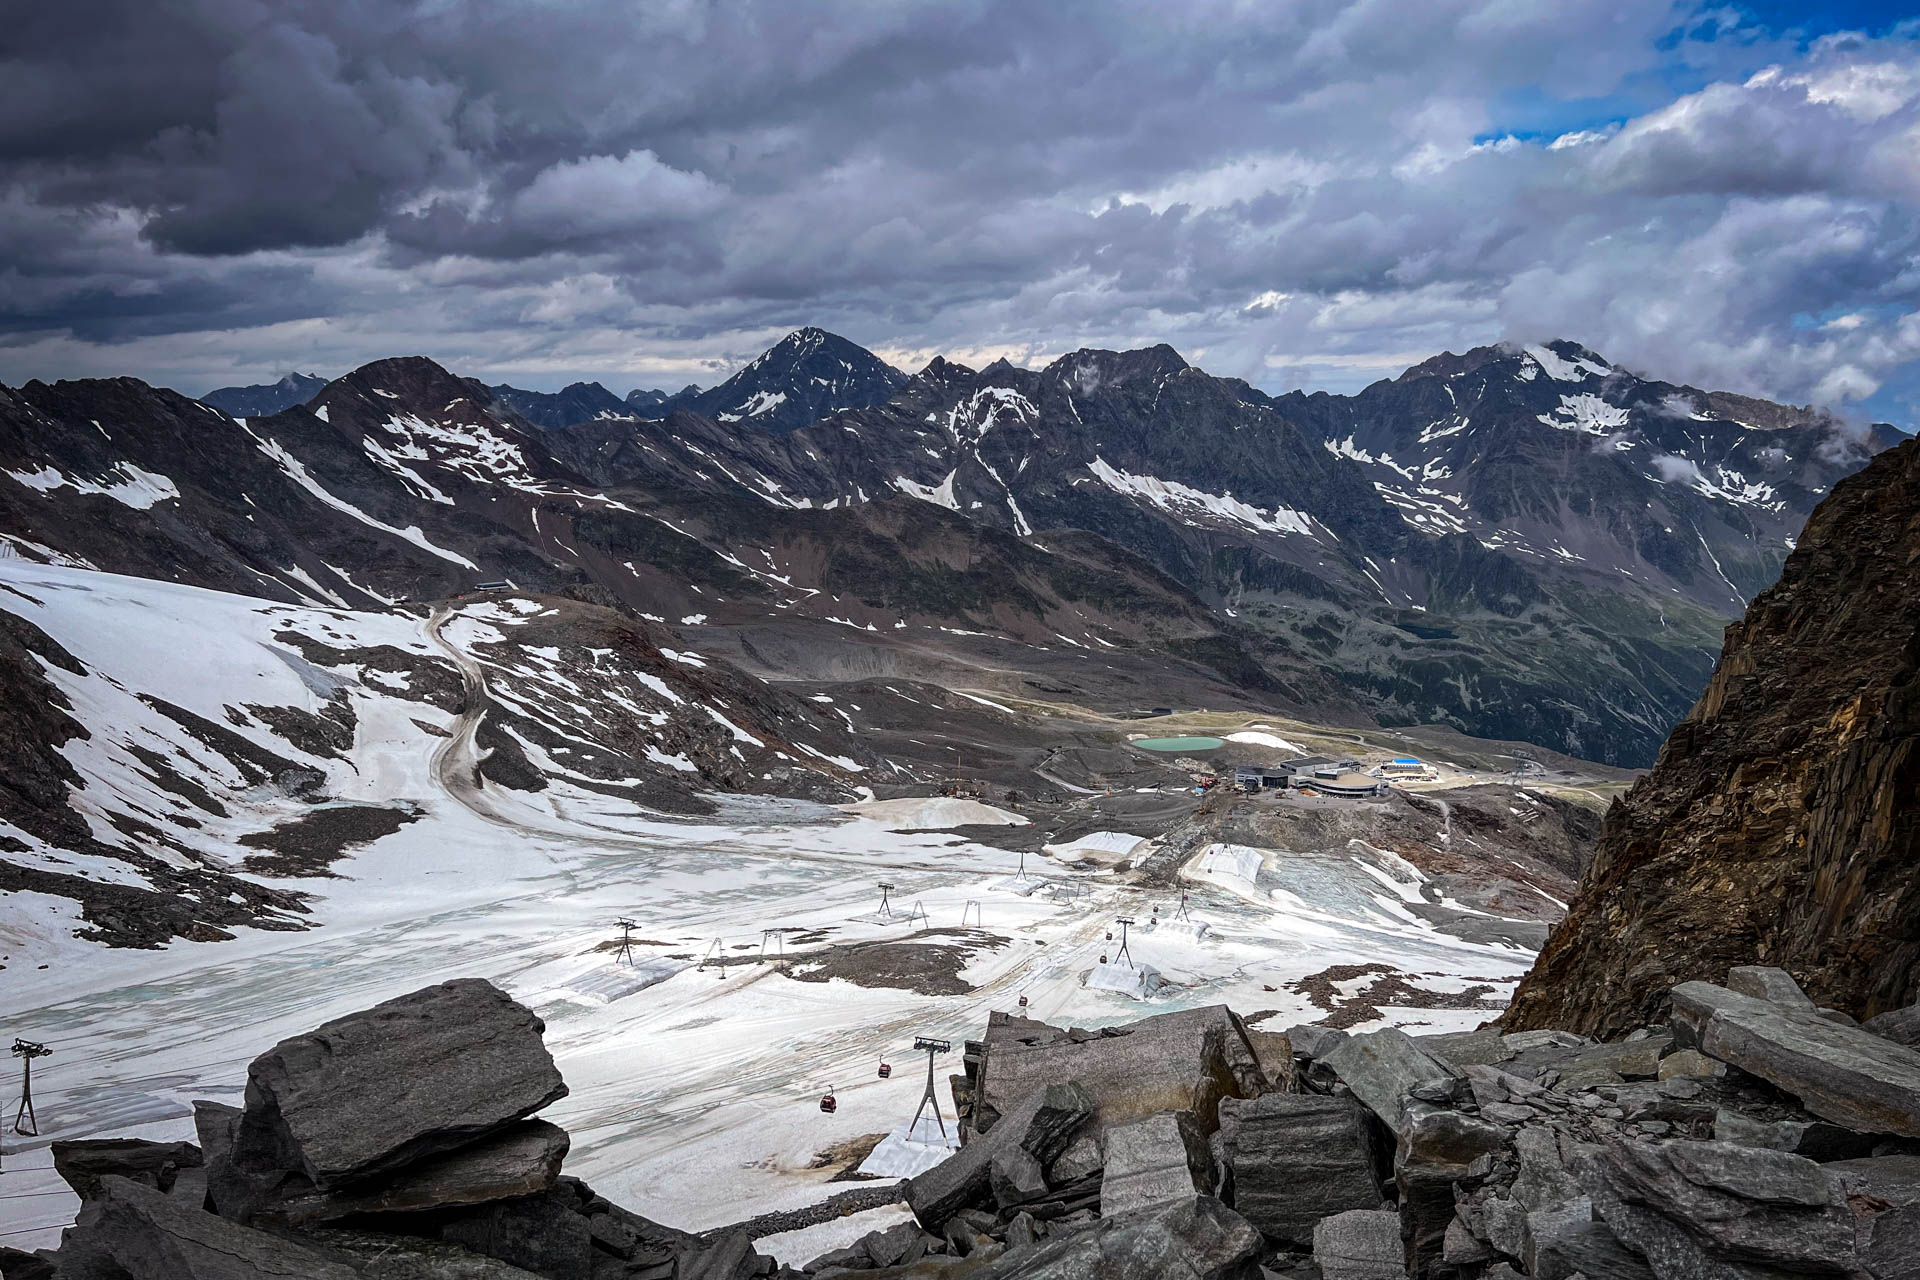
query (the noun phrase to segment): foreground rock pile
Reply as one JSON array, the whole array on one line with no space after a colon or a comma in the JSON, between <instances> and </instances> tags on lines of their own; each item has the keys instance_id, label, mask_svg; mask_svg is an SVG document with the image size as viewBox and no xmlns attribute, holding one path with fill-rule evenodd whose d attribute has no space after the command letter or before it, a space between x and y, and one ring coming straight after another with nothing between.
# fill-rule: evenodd
<instances>
[{"instance_id":1,"label":"foreground rock pile","mask_svg":"<svg viewBox=\"0 0 1920 1280\"><path fill-rule=\"evenodd\" d=\"M568 1092L543 1042L541 1020L486 981L458 980L415 992L283 1041L250 1064L243 1108L196 1103L199 1145L118 1139L54 1144L55 1166L84 1201L58 1251L29 1254L0 1248L0 1272L8 1280L249 1280L253 1277L510 1280L746 1280L779 1272L741 1230L704 1238L659 1225L610 1203L581 1181L560 1174L569 1139L562 1129L531 1116Z\"/></svg>"},{"instance_id":2,"label":"foreground rock pile","mask_svg":"<svg viewBox=\"0 0 1920 1280\"><path fill-rule=\"evenodd\" d=\"M566 1093L535 1017L488 983L470 980L434 986L281 1042L250 1065L243 1108L198 1104L199 1144L116 1140L55 1144L56 1165L85 1203L57 1252L0 1251L5 1280L250 1280L261 1277L487 1280L796 1280L800 1277L914 1280L1400 1280L1789 1280L1920 1280L1920 1008L1860 1024L1813 1003L1783 970L1750 967L1670 992L1671 1021L1605 1044L1557 1029L1412 1037L1393 1029L1357 1034L1304 1025L1284 1034L1254 1032L1223 1006L1183 1011L1090 1032L995 1013L952 1083L967 1140L956 1154L898 1189L914 1216L791 1269L757 1253L744 1226L693 1236L636 1216L561 1173L568 1136L533 1114Z\"/></svg>"},{"instance_id":3,"label":"foreground rock pile","mask_svg":"<svg viewBox=\"0 0 1920 1280\"><path fill-rule=\"evenodd\" d=\"M1770 1280L1823 1275L1862 1280L1920 1280L1920 1050L1920 1009L1887 1016L1868 1029L1812 1003L1780 969L1735 968L1726 987L1694 981L1671 992L1672 1021L1605 1044L1563 1030L1481 1031L1415 1038L1393 1029L1358 1035L1301 1026L1282 1036L1250 1032L1223 1007L1168 1015L1090 1033L995 1015L954 1088L971 1124L963 1150L907 1187L917 1219L815 1260L810 1273L891 1280L913 1277L1154 1277L1490 1280Z\"/></svg>"}]
</instances>

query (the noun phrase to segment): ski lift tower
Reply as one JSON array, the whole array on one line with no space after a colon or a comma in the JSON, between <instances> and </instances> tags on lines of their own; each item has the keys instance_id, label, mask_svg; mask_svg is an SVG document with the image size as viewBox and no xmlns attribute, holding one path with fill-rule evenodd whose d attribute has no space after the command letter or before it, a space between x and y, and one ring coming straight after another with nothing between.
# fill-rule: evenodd
<instances>
[{"instance_id":1,"label":"ski lift tower","mask_svg":"<svg viewBox=\"0 0 1920 1280\"><path fill-rule=\"evenodd\" d=\"M928 1073L926 1086L919 1104L907 1129L906 1139L912 1141L919 1120L927 1107L931 1105L943 1139L948 1136L940 1110L935 1087L935 1059L938 1054L949 1052L951 1048L951 1041L922 1036L915 1039L914 1050L928 1052Z\"/></svg>"},{"instance_id":2,"label":"ski lift tower","mask_svg":"<svg viewBox=\"0 0 1920 1280\"><path fill-rule=\"evenodd\" d=\"M1188 906L1189 902L1189 895L1184 890L1181 895L1179 907L1172 919L1191 922Z\"/></svg>"},{"instance_id":3,"label":"ski lift tower","mask_svg":"<svg viewBox=\"0 0 1920 1280\"><path fill-rule=\"evenodd\" d=\"M37 1118L34 1112L31 1090L31 1064L33 1060L50 1055L52 1051L42 1044L17 1038L11 1047L11 1053L23 1061L23 1077L21 1098L12 1127L15 1134L26 1136L37 1136Z\"/></svg>"},{"instance_id":4,"label":"ski lift tower","mask_svg":"<svg viewBox=\"0 0 1920 1280\"><path fill-rule=\"evenodd\" d=\"M614 964L624 963L633 966L638 965L632 949L632 931L637 927L635 922L626 918L619 918L616 923L623 933Z\"/></svg>"},{"instance_id":5,"label":"ski lift tower","mask_svg":"<svg viewBox=\"0 0 1920 1280\"><path fill-rule=\"evenodd\" d=\"M893 913L891 909L889 895L891 891L895 886L888 882L880 882L879 887L882 893L881 901L876 914L890 919Z\"/></svg>"},{"instance_id":6,"label":"ski lift tower","mask_svg":"<svg viewBox=\"0 0 1920 1280\"><path fill-rule=\"evenodd\" d=\"M1115 958L1115 963L1125 962L1130 968L1135 967L1130 955L1127 940L1127 928L1134 922L1134 918L1126 917L1116 918L1116 923L1122 927L1121 943Z\"/></svg>"}]
</instances>

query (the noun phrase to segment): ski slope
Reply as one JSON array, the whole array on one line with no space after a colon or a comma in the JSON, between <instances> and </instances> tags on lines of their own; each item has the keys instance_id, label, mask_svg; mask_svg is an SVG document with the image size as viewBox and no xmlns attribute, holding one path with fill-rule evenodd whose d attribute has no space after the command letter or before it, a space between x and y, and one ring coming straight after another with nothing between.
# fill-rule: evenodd
<instances>
[{"instance_id":1,"label":"ski slope","mask_svg":"<svg viewBox=\"0 0 1920 1280\"><path fill-rule=\"evenodd\" d=\"M1028 998L1030 1016L1088 1026L1221 1001L1275 1029L1323 1015L1288 984L1336 964L1388 963L1434 991L1488 979L1504 997L1532 956L1444 936L1398 910L1374 875L1332 859L1299 866L1272 850L1258 869L1241 856L1232 884L1194 883L1187 922L1170 921L1178 895L1149 895L1103 870L1078 874L1031 857L1023 880L1016 855L937 830L906 830L894 811L864 816L802 801L723 797L713 817L678 821L558 778L539 793L506 790L477 774L473 716L438 712L364 682L353 689L354 745L340 760L315 760L341 797L416 808L420 819L348 855L333 878L273 882L310 893L316 927L302 933L241 930L235 940L117 951L72 939L72 903L26 892L0 896L0 1002L10 1031L52 1047L35 1072L40 1136L5 1139L0 1244L48 1247L78 1207L50 1170L50 1140L115 1135L190 1139L192 1098L239 1103L248 1062L277 1039L421 986L459 976L488 977L537 1010L571 1093L545 1114L573 1134L567 1170L646 1216L694 1230L823 1199L832 1170L809 1167L825 1147L905 1125L924 1086L913 1036L977 1037L989 1013ZM162 690L189 706L316 697L298 670L249 651L263 625L324 627L468 665L470 657L446 619L295 609L100 574L0 561L0 581L43 602L35 620L87 665L85 715L134 714L112 691ZM760 955L766 930L783 930L788 960L828 945L907 939L931 925L925 944L968 945L956 994L807 980ZM1149 1000L1087 984L1118 945L1106 937L1117 915L1135 917L1129 952L1164 982ZM100 735L71 747L88 777L134 792ZM1382 1010L1387 1020L1439 1031L1476 1026L1481 1010ZM621 915L637 920L641 965L616 968L610 948ZM893 884L891 917L877 913L881 880ZM292 801L261 796L251 822ZM912 812L915 827L943 817L937 805ZM840 1101L832 1116L816 1106L828 1086ZM881 1056L896 1064L890 1080L876 1078ZM700 967L711 951L731 963Z\"/></svg>"}]
</instances>

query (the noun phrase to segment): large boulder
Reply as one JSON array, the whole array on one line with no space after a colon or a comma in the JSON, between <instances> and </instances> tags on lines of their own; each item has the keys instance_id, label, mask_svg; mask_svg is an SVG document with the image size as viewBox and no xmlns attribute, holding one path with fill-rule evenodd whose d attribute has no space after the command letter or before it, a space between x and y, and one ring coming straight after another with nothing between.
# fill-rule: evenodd
<instances>
[{"instance_id":1,"label":"large boulder","mask_svg":"<svg viewBox=\"0 0 1920 1280\"><path fill-rule=\"evenodd\" d=\"M1859 1029L1833 1022L1810 1010L1798 1010L1702 982L1688 982L1672 991L1673 1022L1678 1039L1714 1058L1756 1075L1795 1095L1813 1114L1857 1131L1920 1137L1920 1052Z\"/></svg>"},{"instance_id":2,"label":"large boulder","mask_svg":"<svg viewBox=\"0 0 1920 1280\"><path fill-rule=\"evenodd\" d=\"M991 1040L983 1046L974 1097L973 1129L988 1133L1008 1108L1048 1083L1071 1080L1086 1089L1094 1101L1094 1129L1100 1132L1162 1112L1190 1111L1209 1134L1217 1124L1217 1106L1222 1097L1254 1097L1271 1087L1243 1023L1223 1005L1157 1015L1095 1034L1061 1033L1042 1043L1039 1038Z\"/></svg>"},{"instance_id":3,"label":"large boulder","mask_svg":"<svg viewBox=\"0 0 1920 1280\"><path fill-rule=\"evenodd\" d=\"M942 1163L908 1181L905 1198L923 1228L936 1234L952 1215L984 1198L990 1192L993 1160L1002 1149L1018 1148L1043 1167L1059 1154L1094 1112L1094 1099L1086 1089L1076 1083L1042 1085L1010 1107L990 1131L979 1135Z\"/></svg>"},{"instance_id":4,"label":"large boulder","mask_svg":"<svg viewBox=\"0 0 1920 1280\"><path fill-rule=\"evenodd\" d=\"M1188 1201L1198 1194L1211 1194L1216 1180L1207 1138L1191 1113L1172 1111L1111 1129L1106 1133L1105 1160L1100 1192L1101 1213L1111 1215L1175 1201Z\"/></svg>"},{"instance_id":5,"label":"large boulder","mask_svg":"<svg viewBox=\"0 0 1920 1280\"><path fill-rule=\"evenodd\" d=\"M60 1275L86 1278L130 1277L134 1280L266 1280L270 1277L296 1280L353 1280L357 1272L297 1243L225 1220L143 1184L107 1174L62 1239Z\"/></svg>"},{"instance_id":6,"label":"large boulder","mask_svg":"<svg viewBox=\"0 0 1920 1280\"><path fill-rule=\"evenodd\" d=\"M1380 1209L1385 1197L1378 1175L1379 1157L1368 1112L1351 1099L1305 1094L1269 1094L1252 1100L1223 1100L1220 1109L1220 1129L1216 1144L1237 1211L1269 1238L1303 1245L1311 1243L1315 1222L1324 1217L1350 1209Z\"/></svg>"},{"instance_id":7,"label":"large boulder","mask_svg":"<svg viewBox=\"0 0 1920 1280\"><path fill-rule=\"evenodd\" d=\"M1839 1177L1804 1157L1714 1142L1675 1142L1658 1145L1612 1139L1598 1155L1577 1161L1575 1170L1601 1218L1624 1242L1647 1257L1656 1274L1713 1274L1709 1262L1751 1265L1794 1272L1844 1274L1855 1268L1855 1220Z\"/></svg>"},{"instance_id":8,"label":"large boulder","mask_svg":"<svg viewBox=\"0 0 1920 1280\"><path fill-rule=\"evenodd\" d=\"M538 1111L568 1092L542 1040L543 1022L490 982L463 978L429 987L327 1023L313 1031L284 1040L250 1064L243 1117L233 1155L242 1166L296 1169L319 1188L328 1190L397 1170L418 1160L478 1141Z\"/></svg>"}]
</instances>

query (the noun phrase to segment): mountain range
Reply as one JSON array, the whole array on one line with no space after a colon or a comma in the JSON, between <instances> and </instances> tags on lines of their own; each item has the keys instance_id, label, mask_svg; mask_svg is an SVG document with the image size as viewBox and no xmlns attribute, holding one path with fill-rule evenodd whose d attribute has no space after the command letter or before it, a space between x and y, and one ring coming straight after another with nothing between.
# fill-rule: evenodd
<instances>
[{"instance_id":1,"label":"mountain range","mask_svg":"<svg viewBox=\"0 0 1920 1280\"><path fill-rule=\"evenodd\" d=\"M1849 433L1819 412L1644 379L1569 341L1444 354L1350 396L1266 393L1191 366L1170 348L1074 352L1040 369L934 361L910 379L841 337L803 328L716 388L664 398L640 411L593 383L548 396L463 379L420 357L374 362L277 412L238 416L126 378L0 390L0 528L22 554L291 602L361 606L449 595L497 579L727 631L741 661L779 649L760 674L801 678L829 658L769 638L789 622L835 623L895 664L932 643L955 661L989 641L1079 652L1082 696L1161 702L1128 682L1170 660L1215 692L1352 720L1448 724L1480 736L1527 741L1609 764L1644 765L1705 684L1724 623L1776 575L1812 505L1895 433Z\"/></svg>"}]
</instances>

